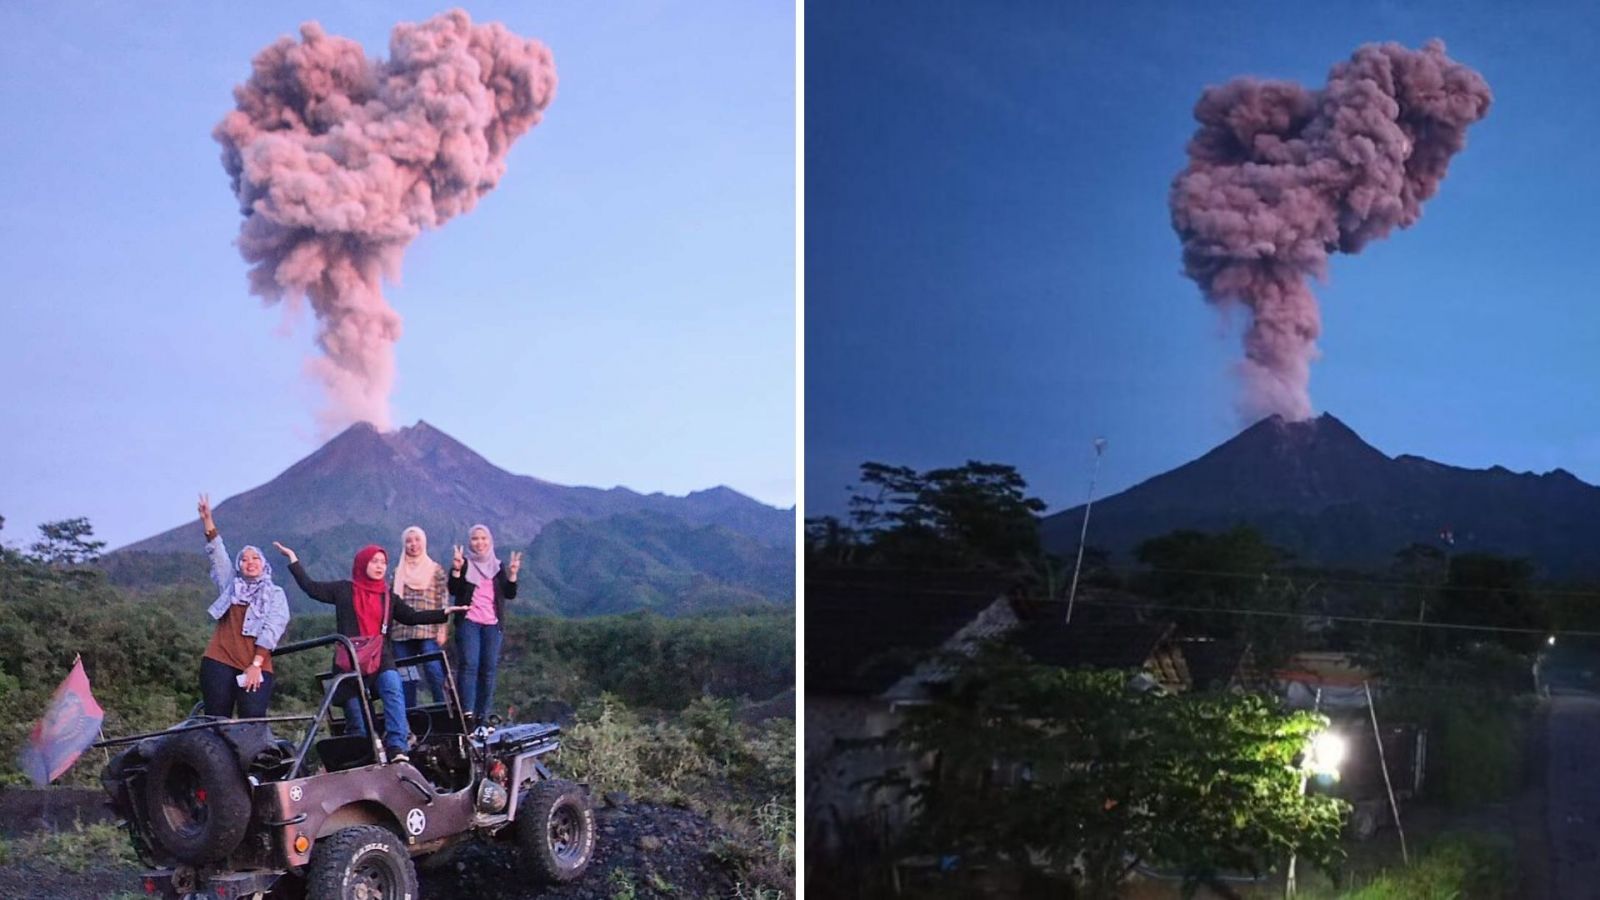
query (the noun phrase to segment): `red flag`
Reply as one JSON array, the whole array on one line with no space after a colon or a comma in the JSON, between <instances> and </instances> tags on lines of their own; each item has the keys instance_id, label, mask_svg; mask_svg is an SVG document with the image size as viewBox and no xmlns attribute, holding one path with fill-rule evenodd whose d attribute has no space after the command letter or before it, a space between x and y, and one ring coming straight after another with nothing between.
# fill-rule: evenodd
<instances>
[{"instance_id":1,"label":"red flag","mask_svg":"<svg viewBox=\"0 0 1600 900\"><path fill-rule=\"evenodd\" d=\"M43 786L60 777L97 737L104 717L103 710L93 697L88 679L79 656L67 677L58 687L44 716L33 728L27 744L19 753L19 766L33 781L36 786Z\"/></svg>"}]
</instances>

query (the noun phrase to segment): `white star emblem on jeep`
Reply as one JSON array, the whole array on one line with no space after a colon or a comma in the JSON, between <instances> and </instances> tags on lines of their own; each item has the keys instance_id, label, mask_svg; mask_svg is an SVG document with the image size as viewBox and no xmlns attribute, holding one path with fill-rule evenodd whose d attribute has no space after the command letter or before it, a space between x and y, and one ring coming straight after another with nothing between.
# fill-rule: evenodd
<instances>
[{"instance_id":1,"label":"white star emblem on jeep","mask_svg":"<svg viewBox=\"0 0 1600 900\"><path fill-rule=\"evenodd\" d=\"M420 835L426 829L426 818L424 812L419 808L414 808L407 814L406 821L406 826L409 833L414 836Z\"/></svg>"}]
</instances>

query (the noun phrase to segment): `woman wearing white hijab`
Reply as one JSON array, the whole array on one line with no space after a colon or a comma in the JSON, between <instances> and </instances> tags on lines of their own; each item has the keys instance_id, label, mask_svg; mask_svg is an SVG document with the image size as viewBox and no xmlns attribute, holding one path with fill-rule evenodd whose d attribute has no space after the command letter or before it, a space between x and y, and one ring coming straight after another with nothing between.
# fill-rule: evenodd
<instances>
[{"instance_id":1,"label":"woman wearing white hijab","mask_svg":"<svg viewBox=\"0 0 1600 900\"><path fill-rule=\"evenodd\" d=\"M478 524L469 529L468 554L458 544L454 549L448 588L457 605L471 607L457 622L457 640L461 661L458 684L463 709L478 723L485 722L491 709L506 612L505 601L516 598L518 574L522 560L521 552L513 551L507 566L502 567L494 551L493 537L486 525Z\"/></svg>"},{"instance_id":2,"label":"woman wearing white hijab","mask_svg":"<svg viewBox=\"0 0 1600 900\"><path fill-rule=\"evenodd\" d=\"M426 533L419 526L410 526L402 532L403 551L394 570L393 591L415 610L445 609L448 601L447 580L443 568L428 555ZM408 625L396 623L390 630L397 656L404 657L436 652L445 644L449 624L427 625ZM445 700L443 664L437 660L420 665L434 702L442 704ZM417 680L403 680L407 709L416 708L418 689Z\"/></svg>"}]
</instances>

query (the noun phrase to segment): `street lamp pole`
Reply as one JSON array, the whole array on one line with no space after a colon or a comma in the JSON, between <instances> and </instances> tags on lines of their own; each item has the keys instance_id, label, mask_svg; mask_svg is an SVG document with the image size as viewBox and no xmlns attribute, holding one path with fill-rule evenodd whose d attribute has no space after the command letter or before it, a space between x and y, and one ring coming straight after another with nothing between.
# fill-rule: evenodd
<instances>
[{"instance_id":1,"label":"street lamp pole","mask_svg":"<svg viewBox=\"0 0 1600 900\"><path fill-rule=\"evenodd\" d=\"M1087 500L1080 533L1080 540L1069 593L1069 599L1065 623L1070 624L1085 547L1086 537L1100 461L1107 443L1105 437L1096 437L1093 443L1095 454L1095 460L1091 475Z\"/></svg>"},{"instance_id":2,"label":"street lamp pole","mask_svg":"<svg viewBox=\"0 0 1600 900\"><path fill-rule=\"evenodd\" d=\"M1288 900L1297 896L1297 880L1296 876L1297 856L1295 850L1291 848L1289 855L1286 869L1284 897ZM1298 794L1302 796L1306 794L1309 778L1309 772L1305 767L1303 761ZM1319 712L1322 693L1322 688L1320 684L1315 689L1313 709L1313 713Z\"/></svg>"}]
</instances>

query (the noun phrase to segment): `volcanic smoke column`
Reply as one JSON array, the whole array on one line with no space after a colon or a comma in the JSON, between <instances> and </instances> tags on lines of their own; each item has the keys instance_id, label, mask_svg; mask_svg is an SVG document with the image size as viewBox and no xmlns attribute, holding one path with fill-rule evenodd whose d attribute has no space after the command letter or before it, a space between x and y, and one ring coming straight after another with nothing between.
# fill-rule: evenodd
<instances>
[{"instance_id":1,"label":"volcanic smoke column","mask_svg":"<svg viewBox=\"0 0 1600 900\"><path fill-rule=\"evenodd\" d=\"M1330 252L1357 253L1370 241L1417 222L1423 202L1436 193L1453 155L1464 147L1466 128L1487 114L1492 96L1481 75L1447 57L1443 43L1435 39L1416 52L1393 43L1365 45L1331 70L1326 87L1314 92L1292 83L1241 78L1204 91L1194 110L1200 126L1188 146L1189 164L1173 183L1170 200L1173 224L1182 241L1185 273L1199 284L1207 300L1222 307L1242 303L1252 314L1240 370L1246 390L1239 409L1248 422L1275 412L1293 421L1310 417L1309 372L1321 321L1307 278L1325 276Z\"/></svg>"},{"instance_id":2,"label":"volcanic smoke column","mask_svg":"<svg viewBox=\"0 0 1600 900\"><path fill-rule=\"evenodd\" d=\"M500 181L510 144L537 123L554 95L557 81L551 53L541 42L516 36L499 24L474 26L466 13L456 10L419 24L399 24L392 30L389 60L369 60L356 42L325 33L315 21L302 26L300 43L285 36L256 55L250 80L234 90L236 106L214 130L244 218L237 245L250 268L250 290L270 303L287 300L293 310L306 297L316 315L321 356L308 361L308 369L328 387L329 406L317 415L325 433L361 419L388 428L388 400L395 374L393 344L401 335L401 318L382 298L381 281L398 279L404 249L419 232L469 210Z\"/></svg>"}]
</instances>

